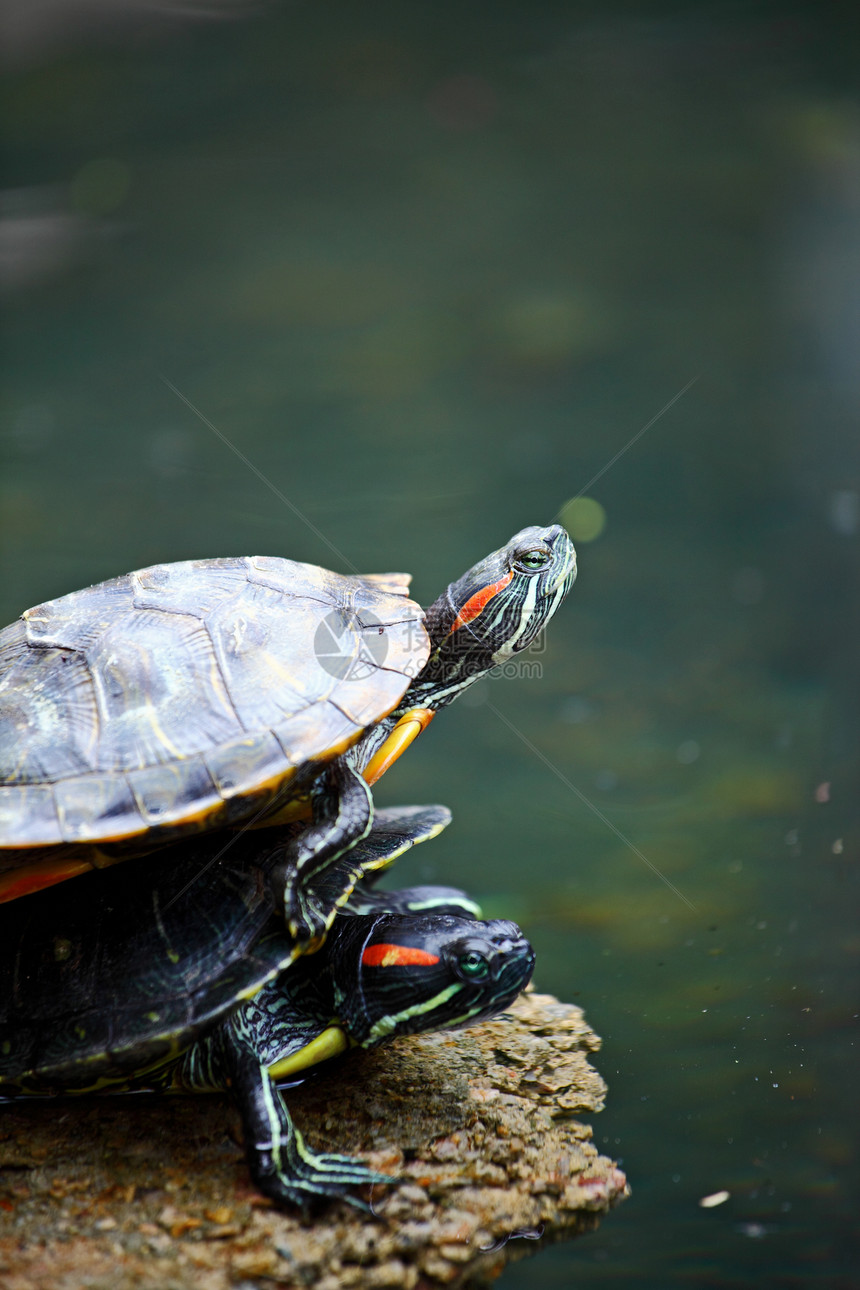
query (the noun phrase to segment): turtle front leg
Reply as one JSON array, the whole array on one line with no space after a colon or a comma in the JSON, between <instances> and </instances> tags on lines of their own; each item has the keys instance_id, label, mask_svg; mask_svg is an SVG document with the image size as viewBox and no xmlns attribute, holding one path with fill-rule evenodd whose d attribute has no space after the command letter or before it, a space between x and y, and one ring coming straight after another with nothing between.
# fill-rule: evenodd
<instances>
[{"instance_id":1,"label":"turtle front leg","mask_svg":"<svg viewBox=\"0 0 860 1290\"><path fill-rule=\"evenodd\" d=\"M340 758L329 768L313 797L314 822L290 843L284 858L272 871L271 880L276 907L283 907L288 931L302 949L307 949L316 940L324 937L339 908L349 896L362 872L362 865L351 854L352 848L369 834L373 820L373 802L370 789L363 777Z\"/></svg>"},{"instance_id":2,"label":"turtle front leg","mask_svg":"<svg viewBox=\"0 0 860 1290\"><path fill-rule=\"evenodd\" d=\"M349 1192L349 1188L371 1183L391 1183L392 1179L369 1168L359 1160L348 1156L311 1151L291 1119L281 1093L272 1081L255 1040L253 1021L254 1009L247 1006L223 1023L219 1037L220 1057L229 1086L241 1114L249 1168L252 1179L261 1192L277 1202L308 1208L314 1200L322 1198L341 1199L365 1211L370 1207Z\"/></svg>"}]
</instances>

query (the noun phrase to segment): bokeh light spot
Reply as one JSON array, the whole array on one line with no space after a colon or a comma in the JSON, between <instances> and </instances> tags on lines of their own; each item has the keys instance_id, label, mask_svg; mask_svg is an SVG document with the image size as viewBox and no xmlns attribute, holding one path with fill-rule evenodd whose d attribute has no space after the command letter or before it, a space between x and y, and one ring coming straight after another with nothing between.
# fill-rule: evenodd
<instances>
[{"instance_id":1,"label":"bokeh light spot","mask_svg":"<svg viewBox=\"0 0 860 1290\"><path fill-rule=\"evenodd\" d=\"M587 497L576 497L565 503L560 510L559 515L560 520L575 542L589 542L595 540L603 531L606 524L606 513L604 507L595 499Z\"/></svg>"}]
</instances>

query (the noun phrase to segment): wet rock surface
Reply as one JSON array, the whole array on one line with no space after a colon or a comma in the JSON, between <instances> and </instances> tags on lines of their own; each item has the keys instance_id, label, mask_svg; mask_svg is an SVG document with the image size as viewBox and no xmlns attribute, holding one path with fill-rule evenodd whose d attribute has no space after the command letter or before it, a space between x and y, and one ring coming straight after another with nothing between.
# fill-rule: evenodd
<instances>
[{"instance_id":1,"label":"wet rock surface","mask_svg":"<svg viewBox=\"0 0 860 1290\"><path fill-rule=\"evenodd\" d=\"M377 1053L354 1054L288 1094L289 1105L312 1146L362 1155L400 1181L368 1195L374 1214L362 1214L342 1203L328 1205L310 1219L277 1210L253 1190L245 1170L238 1117L226 1099L132 1096L8 1104L0 1107L0 1284L7 1290L71 1290L84 1285L96 1290L223 1290L234 1286L416 1287L481 1285L499 1274L507 1260L590 1229L627 1192L625 1175L591 1143L591 1130L574 1116L601 1110L606 1086L587 1060L600 1043L577 1007L529 992L501 1018L464 1032L402 1040Z\"/></svg>"}]
</instances>

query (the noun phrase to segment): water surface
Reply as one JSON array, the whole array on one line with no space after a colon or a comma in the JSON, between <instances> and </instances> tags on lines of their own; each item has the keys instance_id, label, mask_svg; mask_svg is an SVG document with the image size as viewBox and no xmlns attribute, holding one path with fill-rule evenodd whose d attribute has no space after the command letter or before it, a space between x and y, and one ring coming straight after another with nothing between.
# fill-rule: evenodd
<instances>
[{"instance_id":1,"label":"water surface","mask_svg":"<svg viewBox=\"0 0 860 1290\"><path fill-rule=\"evenodd\" d=\"M80 23L22 44L8 80L2 507L2 622L43 599L155 561L250 553L283 554L345 570L411 569L422 601L525 523L547 523L578 493L600 503L606 526L579 546L581 575L530 676L494 680L444 715L379 788L381 802L443 800L456 812L449 834L404 862L398 878L463 882L495 913L518 918L538 948L537 985L580 1003L605 1042L598 1063L611 1088L607 1110L593 1122L598 1145L624 1163L634 1194L595 1234L508 1269L499 1286L849 1286L852 1266L849 1219L856 1212L854 1054L857 971L857 698L860 352L860 122L851 18L836 6L472 5L321 4L128 19L107 31ZM698 1200L724 1188L731 1199L709 1211Z\"/></svg>"}]
</instances>

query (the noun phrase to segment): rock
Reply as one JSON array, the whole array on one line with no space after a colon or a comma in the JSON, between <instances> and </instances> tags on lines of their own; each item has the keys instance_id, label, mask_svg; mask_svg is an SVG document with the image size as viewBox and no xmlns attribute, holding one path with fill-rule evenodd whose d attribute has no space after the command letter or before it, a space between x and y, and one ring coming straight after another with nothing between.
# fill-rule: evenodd
<instances>
[{"instance_id":1,"label":"rock","mask_svg":"<svg viewBox=\"0 0 860 1290\"><path fill-rule=\"evenodd\" d=\"M591 1141L591 1129L572 1117L601 1110L606 1087L587 1059L600 1045L579 1008L538 993L526 993L502 1017L465 1031L400 1040L377 1052L353 1054L288 1094L291 1111L313 1147L359 1154L399 1177L398 1185L370 1189L371 1216L340 1203L327 1206L312 1221L278 1210L253 1190L245 1170L237 1115L224 1098L160 1098L144 1095L11 1103L0 1114L0 1278L5 1290L41 1290L104 1283L121 1290L227 1290L259 1284L315 1285L324 1290L346 1287L464 1287L493 1280L508 1260L595 1227L600 1215L628 1193L625 1176Z\"/></svg>"}]
</instances>

